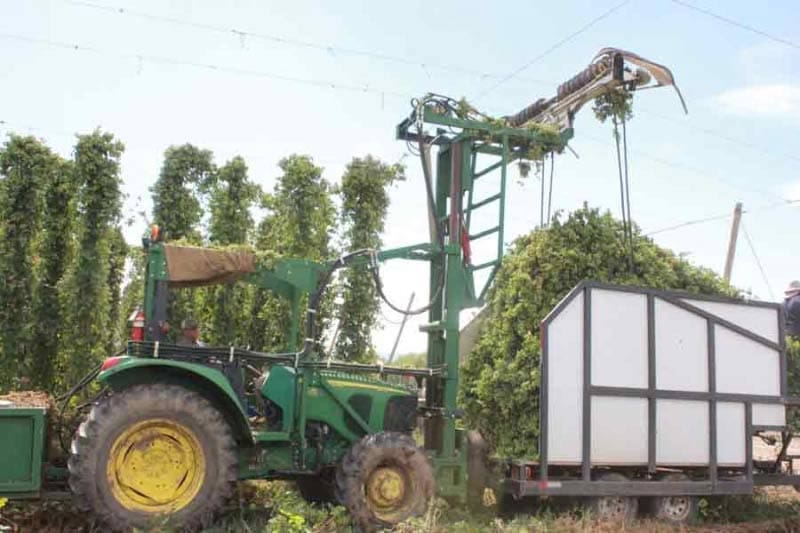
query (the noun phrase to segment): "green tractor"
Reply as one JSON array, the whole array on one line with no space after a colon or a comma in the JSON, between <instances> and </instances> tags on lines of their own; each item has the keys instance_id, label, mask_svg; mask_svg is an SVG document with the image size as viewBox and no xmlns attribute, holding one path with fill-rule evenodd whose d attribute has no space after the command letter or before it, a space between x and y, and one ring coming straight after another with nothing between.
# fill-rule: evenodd
<instances>
[{"instance_id":1,"label":"green tractor","mask_svg":"<svg viewBox=\"0 0 800 533\"><path fill-rule=\"evenodd\" d=\"M302 494L312 501L339 501L348 507L356 521L366 527L389 526L423 511L434 492L434 472L428 457L411 436L417 422L418 397L414 388L369 377L367 373L421 375L431 372L346 364L318 358L314 349L314 310L321 294L320 284L336 266L288 259L264 268L252 253L176 246L160 242L157 228L144 243L148 255L144 309L133 317L132 339L126 354L105 360L97 379L112 391L95 404L73 439L69 464L69 486L79 502L114 529L144 527L166 514L173 523L190 528L207 526L231 495L238 479L295 479ZM298 311L303 295L309 293L308 338L300 350L291 344L283 354L268 354L239 349L176 345L164 340L168 291L173 287L199 286L235 278L271 289L289 299L293 313L290 339L297 339ZM338 262L369 256L357 253Z\"/></svg>"},{"instance_id":2,"label":"green tractor","mask_svg":"<svg viewBox=\"0 0 800 533\"><path fill-rule=\"evenodd\" d=\"M562 152L573 135L572 120L583 104L609 92L674 84L669 69L622 50L604 49L584 71L562 85L553 99L537 101L516 114L493 121L462 101L431 94L412 102L412 113L397 126L396 136L419 151L425 184L429 236L422 243L389 250L359 250L327 263L285 258L268 261L254 253L175 246L164 242L157 229L144 241L147 254L145 294L142 310L134 317L132 335L125 354L106 359L96 376L109 392L97 400L73 437L67 472L48 464L43 448L44 410L0 408L0 448L26 452L13 462L0 460L0 496L37 497L49 483L66 480L78 503L112 529L143 527L165 520L176 527L197 528L207 526L233 493L236 481L251 479L292 479L311 501L340 501L364 530L389 527L425 511L434 494L459 503L480 499L486 482L485 447L480 436L461 427L458 405L461 311L481 305L500 266L505 244L504 221L508 165ZM316 314L334 271L356 265L366 266L383 301L400 312L427 314L427 366L421 370L334 361L320 347ZM262 287L287 300L291 314L283 353L265 353L233 347L178 346L165 336L169 290L235 281ZM379 264L396 259L423 261L430 265L430 302L417 310L405 310L391 304L384 294ZM419 425L420 439L411 437ZM95 378L90 374L79 386Z\"/></svg>"}]
</instances>

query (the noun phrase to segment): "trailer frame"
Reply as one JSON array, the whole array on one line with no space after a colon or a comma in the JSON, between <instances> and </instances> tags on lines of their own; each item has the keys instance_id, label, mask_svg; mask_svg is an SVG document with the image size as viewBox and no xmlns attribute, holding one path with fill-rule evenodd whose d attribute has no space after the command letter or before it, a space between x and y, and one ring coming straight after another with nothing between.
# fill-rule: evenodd
<instances>
[{"instance_id":1,"label":"trailer frame","mask_svg":"<svg viewBox=\"0 0 800 533\"><path fill-rule=\"evenodd\" d=\"M541 322L540 401L539 461L511 460L507 462L503 490L516 498L531 496L691 496L751 493L754 486L777 485L800 486L800 474L779 472L793 435L783 426L755 425L752 419L752 404L778 404L790 407L800 405L800 398L787 396L786 350L783 309L781 304L693 294L687 292L614 285L586 280L574 287ZM582 454L580 464L572 468L559 466L564 473L554 475L548 452L548 329L551 322L579 295L583 295L583 365ZM592 340L591 335L591 289L610 290L644 295L647 299L647 344L648 388L601 386L591 385ZM655 301L656 297L706 320L708 335L708 392L657 389L656 385L655 356ZM683 469L656 466L656 402L661 399L705 401L709 406L709 461L707 467L691 467L692 481L657 481L657 473ZM646 399L648 404L647 465L617 467L591 463L591 399L596 396ZM720 325L755 342L779 351L780 396L719 393L716 388L716 354L713 328ZM718 464L716 411L717 402L744 402L745 420L745 451L744 466L739 469ZM681 298L703 301L777 309L779 342L774 342L720 317L684 302ZM771 468L756 468L753 459L753 437L768 431L782 432L782 451ZM639 478L626 481L600 481L593 478L595 474L612 470L635 472Z\"/></svg>"}]
</instances>

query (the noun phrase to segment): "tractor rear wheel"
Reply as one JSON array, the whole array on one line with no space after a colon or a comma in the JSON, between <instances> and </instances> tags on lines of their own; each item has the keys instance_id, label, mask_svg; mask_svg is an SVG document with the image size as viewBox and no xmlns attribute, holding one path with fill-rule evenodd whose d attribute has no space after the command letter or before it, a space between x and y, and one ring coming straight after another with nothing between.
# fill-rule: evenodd
<instances>
[{"instance_id":1,"label":"tractor rear wheel","mask_svg":"<svg viewBox=\"0 0 800 533\"><path fill-rule=\"evenodd\" d=\"M433 470L427 457L410 436L394 432L382 432L365 436L353 445L341 460L336 473L336 491L338 500L348 509L356 523L367 531L391 527L411 517L424 514L434 492Z\"/></svg>"},{"instance_id":2,"label":"tractor rear wheel","mask_svg":"<svg viewBox=\"0 0 800 533\"><path fill-rule=\"evenodd\" d=\"M154 384L135 386L112 395L93 407L89 416L81 425L73 441L69 463L69 483L80 507L93 512L98 519L111 529L120 530L166 526L193 529L207 527L233 491L237 477L237 460L236 447L230 428L218 410L201 395L176 385Z\"/></svg>"}]
</instances>

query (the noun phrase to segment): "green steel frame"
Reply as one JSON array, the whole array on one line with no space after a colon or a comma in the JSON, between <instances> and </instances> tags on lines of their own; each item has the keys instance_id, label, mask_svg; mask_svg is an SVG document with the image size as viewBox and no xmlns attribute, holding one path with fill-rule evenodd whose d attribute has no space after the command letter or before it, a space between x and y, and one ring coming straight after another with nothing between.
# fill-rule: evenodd
<instances>
[{"instance_id":1,"label":"green steel frame","mask_svg":"<svg viewBox=\"0 0 800 533\"><path fill-rule=\"evenodd\" d=\"M463 310L481 305L500 265L504 250L504 228L506 189L509 163L524 157L533 146L545 144L549 150L562 151L572 136L572 129L563 130L556 144L539 131L527 128L510 128L500 123L464 119L435 105L419 105L397 128L397 139L418 143L424 166L426 162L425 153L432 144L438 146L435 177L433 181L433 220L445 226L446 239L442 243L443 253L430 258L430 295L441 294L441 300L430 308L428 323L420 328L428 335L427 362L429 368L440 370L441 374L428 379L426 390L424 436L426 449L431 453L437 476L438 490L441 495L463 500L466 494L466 454L462 448L463 439L457 426L458 411L460 314ZM495 255L477 264L472 264L466 256L463 243L476 241L494 235L496 239ZM497 223L492 227L473 232L471 228L475 211L497 202ZM499 173L499 189L481 194L481 199L476 201L475 187L491 173ZM490 269L483 286L476 290L474 273ZM494 160L482 168L478 168L479 154ZM435 136L427 134L423 129L426 124L445 128L437 128Z\"/></svg>"}]
</instances>

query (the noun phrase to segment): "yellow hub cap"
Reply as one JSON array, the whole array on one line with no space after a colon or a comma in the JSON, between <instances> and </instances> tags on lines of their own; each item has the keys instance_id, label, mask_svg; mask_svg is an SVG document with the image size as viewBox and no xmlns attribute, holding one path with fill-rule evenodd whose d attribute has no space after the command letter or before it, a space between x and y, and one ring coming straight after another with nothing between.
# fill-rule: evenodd
<instances>
[{"instance_id":1,"label":"yellow hub cap","mask_svg":"<svg viewBox=\"0 0 800 533\"><path fill-rule=\"evenodd\" d=\"M202 486L205 473L205 459L201 444L192 430L178 423L164 419L153 419L138 423L128 428L117 438L112 446L107 465L107 475L112 494L118 503L130 510L156 514L175 512L187 506L198 494Z\"/></svg>"},{"instance_id":2,"label":"yellow hub cap","mask_svg":"<svg viewBox=\"0 0 800 533\"><path fill-rule=\"evenodd\" d=\"M394 467L380 467L371 473L367 480L366 487L366 495L370 507L377 517L390 522L393 516L403 514L408 501L408 480L402 471Z\"/></svg>"}]
</instances>

